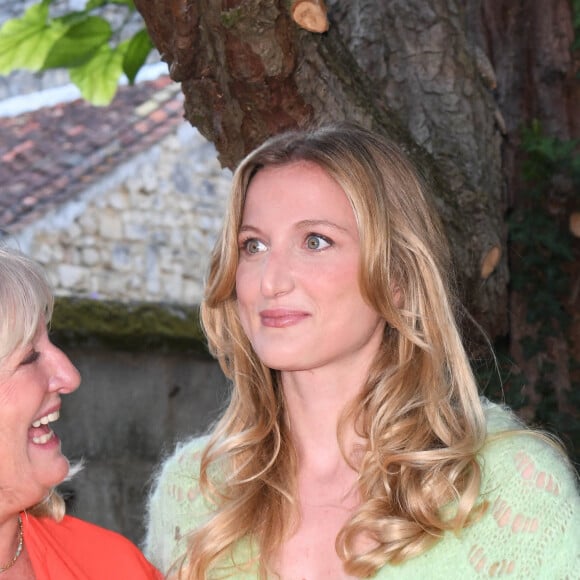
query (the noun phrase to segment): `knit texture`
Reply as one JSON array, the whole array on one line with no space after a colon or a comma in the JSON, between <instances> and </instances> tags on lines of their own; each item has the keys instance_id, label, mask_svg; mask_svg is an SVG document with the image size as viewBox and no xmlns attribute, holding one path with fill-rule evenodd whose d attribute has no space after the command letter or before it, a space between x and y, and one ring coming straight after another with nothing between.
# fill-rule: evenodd
<instances>
[{"instance_id":1,"label":"knit texture","mask_svg":"<svg viewBox=\"0 0 580 580\"><path fill-rule=\"evenodd\" d=\"M428 551L399 565L386 565L374 577L379 580L395 577L399 580L426 578L433 580L488 578L567 580L580 579L580 500L576 476L560 452L538 437L523 433L499 438L489 437L480 455L483 474L480 498L489 502L489 508L484 516L457 536L449 532ZM144 549L146 557L163 572L167 572L175 561L186 553L188 532L197 528L211 515L211 510L199 494L197 482L200 455L207 438L196 438L179 445L175 452L162 466L149 501L148 528ZM490 435L519 427L512 414L500 406L485 402L488 431ZM250 560L249 542L243 542L235 548L234 558L237 563ZM256 578L256 571L240 572L234 578Z\"/></svg>"}]
</instances>

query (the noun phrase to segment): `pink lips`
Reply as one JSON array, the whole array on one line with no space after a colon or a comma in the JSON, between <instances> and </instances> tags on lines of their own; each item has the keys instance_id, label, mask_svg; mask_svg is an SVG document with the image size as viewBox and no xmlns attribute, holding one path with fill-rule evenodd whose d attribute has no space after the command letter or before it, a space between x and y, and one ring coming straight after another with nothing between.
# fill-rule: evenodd
<instances>
[{"instance_id":1,"label":"pink lips","mask_svg":"<svg viewBox=\"0 0 580 580\"><path fill-rule=\"evenodd\" d=\"M276 328L282 328L298 324L309 316L309 314L303 311L283 309L271 309L267 310L264 310L259 313L263 325L267 327Z\"/></svg>"}]
</instances>

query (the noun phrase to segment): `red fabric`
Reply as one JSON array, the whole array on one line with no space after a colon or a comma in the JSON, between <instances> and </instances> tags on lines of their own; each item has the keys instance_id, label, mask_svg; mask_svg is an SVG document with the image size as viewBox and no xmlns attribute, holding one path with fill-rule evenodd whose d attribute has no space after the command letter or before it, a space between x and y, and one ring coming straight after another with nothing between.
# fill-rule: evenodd
<instances>
[{"instance_id":1,"label":"red fabric","mask_svg":"<svg viewBox=\"0 0 580 580\"><path fill-rule=\"evenodd\" d=\"M38 518L22 513L24 540L37 580L162 580L162 574L148 562L135 545L119 534L67 515L59 524L50 518Z\"/></svg>"}]
</instances>

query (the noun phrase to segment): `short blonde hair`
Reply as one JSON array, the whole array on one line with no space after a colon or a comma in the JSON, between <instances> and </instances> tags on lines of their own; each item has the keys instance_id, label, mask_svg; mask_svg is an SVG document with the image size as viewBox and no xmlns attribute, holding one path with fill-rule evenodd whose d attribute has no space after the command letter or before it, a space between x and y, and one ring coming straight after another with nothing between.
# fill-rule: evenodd
<instances>
[{"instance_id":1,"label":"short blonde hair","mask_svg":"<svg viewBox=\"0 0 580 580\"><path fill-rule=\"evenodd\" d=\"M51 287L43 270L39 264L19 251L4 245L0 246L0 364L17 349L30 342L36 333L43 317L47 323L51 320L54 301Z\"/></svg>"}]
</instances>

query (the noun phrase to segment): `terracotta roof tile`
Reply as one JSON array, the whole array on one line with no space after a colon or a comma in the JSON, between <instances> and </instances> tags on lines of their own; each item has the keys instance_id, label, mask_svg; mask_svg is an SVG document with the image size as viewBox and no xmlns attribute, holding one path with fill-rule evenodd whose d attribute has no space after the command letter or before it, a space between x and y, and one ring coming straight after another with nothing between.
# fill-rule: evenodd
<instances>
[{"instance_id":1,"label":"terracotta roof tile","mask_svg":"<svg viewBox=\"0 0 580 580\"><path fill-rule=\"evenodd\" d=\"M183 122L183 101L179 86L164 75L158 79L120 88L112 104L107 107L95 107L82 100L65 103L12 117L0 118L0 230L10 232L38 218L50 209L71 199L81 191L120 164L146 149L167 135Z\"/></svg>"}]
</instances>

